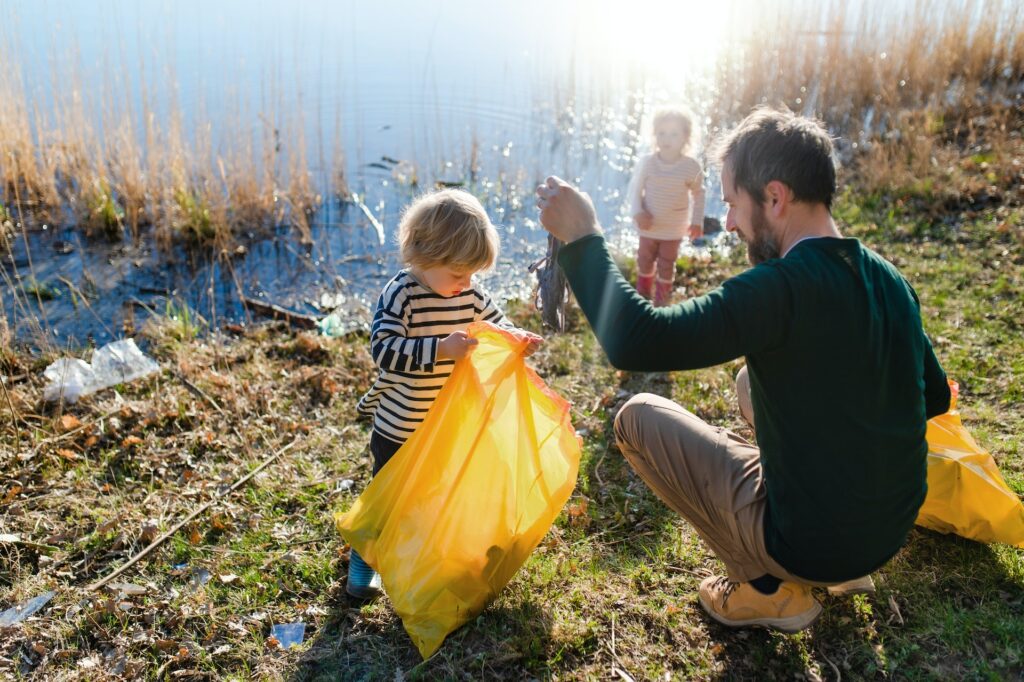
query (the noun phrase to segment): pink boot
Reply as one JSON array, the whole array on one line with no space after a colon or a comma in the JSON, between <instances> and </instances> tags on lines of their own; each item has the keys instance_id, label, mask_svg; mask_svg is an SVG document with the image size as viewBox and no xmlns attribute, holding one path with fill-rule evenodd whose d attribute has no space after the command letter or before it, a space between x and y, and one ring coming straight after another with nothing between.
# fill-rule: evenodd
<instances>
[{"instance_id":1,"label":"pink boot","mask_svg":"<svg viewBox=\"0 0 1024 682\"><path fill-rule=\"evenodd\" d=\"M656 282L654 297L654 305L658 307L664 306L669 304L673 288L673 280L663 280L658 278Z\"/></svg>"},{"instance_id":2,"label":"pink boot","mask_svg":"<svg viewBox=\"0 0 1024 682\"><path fill-rule=\"evenodd\" d=\"M650 274L637 276L636 291L642 296L647 299L650 299L652 294L652 288L654 281L654 272Z\"/></svg>"}]
</instances>

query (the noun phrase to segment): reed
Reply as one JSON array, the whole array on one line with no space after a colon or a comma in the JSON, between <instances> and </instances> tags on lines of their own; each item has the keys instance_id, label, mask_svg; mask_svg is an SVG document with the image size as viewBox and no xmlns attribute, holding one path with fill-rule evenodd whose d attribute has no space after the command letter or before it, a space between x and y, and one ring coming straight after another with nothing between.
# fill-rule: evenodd
<instances>
[{"instance_id":1,"label":"reed","mask_svg":"<svg viewBox=\"0 0 1024 682\"><path fill-rule=\"evenodd\" d=\"M24 213L27 223L58 219L68 207L84 230L115 236L149 227L164 246L183 239L228 248L240 232L258 232L287 223L308 240L310 217L322 200L323 189L344 197L348 192L338 119L331 154L318 153L316 176L309 165L310 135L323 132L307 125L300 96L278 72L263 76L261 110L253 112L238 93L224 101L180 103L172 66L139 58L138 79L111 72L102 87L90 88L74 46L52 54L52 104L46 104L39 86L22 80L20 37L0 29L6 46L0 81L0 200ZM1020 109L1024 74L1024 6L1012 0L975 3L964 0L919 0L898 11L881 5L826 0L798 11L766 4L750 10L750 26L736 26L715 68L709 91L700 98L713 128L725 128L759 104L783 105L822 118L833 132L852 143L846 156L861 155L879 165L873 183L897 182L896 173L917 173L928 155L929 122L941 121L944 132L965 137L979 117ZM479 145L475 139L469 152L469 176L479 163ZM597 113L586 125L606 126L614 123ZM564 107L576 107L572 91ZM985 134L996 134L999 128L985 125ZM995 148L994 164L1004 162Z\"/></svg>"},{"instance_id":2,"label":"reed","mask_svg":"<svg viewBox=\"0 0 1024 682\"><path fill-rule=\"evenodd\" d=\"M785 105L798 112L818 115L835 131L853 139L886 133L907 109L950 110L968 115L976 108L1006 101L1020 102L1020 88L1024 74L1024 12L1019 3L1006 0L978 3L949 0L919 0L898 13L879 4L848 3L832 0L799 13L777 8L760 10L751 21L758 30L731 35L738 49L724 49L717 65L716 93L711 113L714 125L726 125L759 104Z\"/></svg>"}]
</instances>

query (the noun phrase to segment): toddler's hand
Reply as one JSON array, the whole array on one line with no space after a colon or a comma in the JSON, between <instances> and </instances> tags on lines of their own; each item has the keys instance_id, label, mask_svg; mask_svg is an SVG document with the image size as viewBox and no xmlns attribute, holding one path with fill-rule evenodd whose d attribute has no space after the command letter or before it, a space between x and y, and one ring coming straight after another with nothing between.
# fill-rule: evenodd
<instances>
[{"instance_id":1,"label":"toddler's hand","mask_svg":"<svg viewBox=\"0 0 1024 682\"><path fill-rule=\"evenodd\" d=\"M470 337L465 331L456 331L443 339L438 343L437 359L450 359L457 360L461 359L470 353L478 343L477 339Z\"/></svg>"},{"instance_id":2,"label":"toddler's hand","mask_svg":"<svg viewBox=\"0 0 1024 682\"><path fill-rule=\"evenodd\" d=\"M653 224L653 215L647 211L642 211L633 217L639 229L643 231L650 230Z\"/></svg>"},{"instance_id":3,"label":"toddler's hand","mask_svg":"<svg viewBox=\"0 0 1024 682\"><path fill-rule=\"evenodd\" d=\"M520 330L516 332L518 338L526 340L527 344L523 351L523 356L529 356L536 352L541 344L543 343L543 338L537 335L527 331Z\"/></svg>"},{"instance_id":4,"label":"toddler's hand","mask_svg":"<svg viewBox=\"0 0 1024 682\"><path fill-rule=\"evenodd\" d=\"M702 225L692 224L689 228L689 232L690 240L692 241L702 237L704 233Z\"/></svg>"}]
</instances>

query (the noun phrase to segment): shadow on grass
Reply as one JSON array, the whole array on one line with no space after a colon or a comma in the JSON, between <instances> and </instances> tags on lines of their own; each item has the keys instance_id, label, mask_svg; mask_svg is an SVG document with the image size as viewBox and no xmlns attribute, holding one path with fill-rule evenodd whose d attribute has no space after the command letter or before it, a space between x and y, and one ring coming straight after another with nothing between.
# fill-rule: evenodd
<instances>
[{"instance_id":1,"label":"shadow on grass","mask_svg":"<svg viewBox=\"0 0 1024 682\"><path fill-rule=\"evenodd\" d=\"M404 679L425 680L461 678L468 675L475 679L518 679L531 670L537 672L544 668L548 659L552 617L543 607L523 593L508 599L509 588L479 616L449 635L435 654L423 661L390 605L382 602L371 605L348 605L317 633L287 679L301 681Z\"/></svg>"},{"instance_id":2,"label":"shadow on grass","mask_svg":"<svg viewBox=\"0 0 1024 682\"><path fill-rule=\"evenodd\" d=\"M815 594L824 607L824 613L807 632L791 636L759 630L732 630L712 623L708 626L709 638L721 644L719 679L764 679L790 677L811 667L823 679L880 679L894 676L939 679L1021 679L1024 633L1024 583L1019 575L1013 575L1000 552L1021 559L1019 551L1000 548L915 528L903 550L874 576L878 587L876 594L851 597L833 597L818 589Z\"/></svg>"}]
</instances>

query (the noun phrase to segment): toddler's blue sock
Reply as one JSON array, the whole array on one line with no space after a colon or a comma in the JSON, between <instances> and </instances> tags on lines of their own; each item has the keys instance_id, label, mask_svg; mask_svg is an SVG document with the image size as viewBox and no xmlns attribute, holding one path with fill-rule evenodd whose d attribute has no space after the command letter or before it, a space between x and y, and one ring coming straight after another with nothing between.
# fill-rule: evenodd
<instances>
[{"instance_id":1,"label":"toddler's blue sock","mask_svg":"<svg viewBox=\"0 0 1024 682\"><path fill-rule=\"evenodd\" d=\"M347 585L345 590L351 595L359 599L371 599L381 594L381 582L379 574L361 558L355 549L351 549L350 554Z\"/></svg>"}]
</instances>

